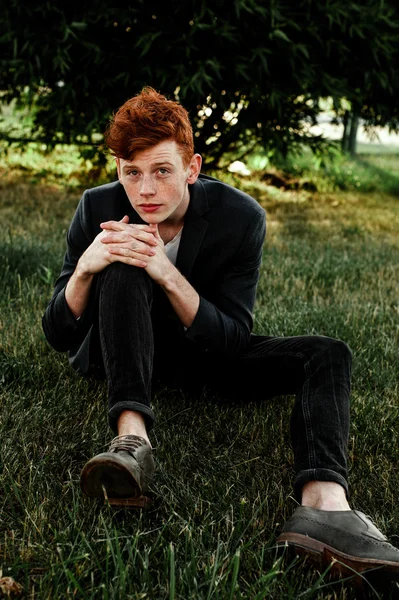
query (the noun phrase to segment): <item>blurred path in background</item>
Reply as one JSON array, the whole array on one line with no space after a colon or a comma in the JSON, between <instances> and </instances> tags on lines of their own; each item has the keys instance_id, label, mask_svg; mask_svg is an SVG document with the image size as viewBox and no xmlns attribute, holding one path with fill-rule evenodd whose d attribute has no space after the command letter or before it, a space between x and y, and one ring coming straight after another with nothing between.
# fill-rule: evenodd
<instances>
[{"instance_id":1,"label":"blurred path in background","mask_svg":"<svg viewBox=\"0 0 399 600\"><path fill-rule=\"evenodd\" d=\"M360 123L357 136L357 153L376 152L376 153L385 152L399 152L399 134L395 133L390 133L387 127L381 128L374 128L371 135L367 132L362 124ZM341 140L343 132L343 124L338 125L331 123L332 117L327 113L321 113L316 126L310 127L309 131L314 135L322 135L327 138L335 140Z\"/></svg>"}]
</instances>

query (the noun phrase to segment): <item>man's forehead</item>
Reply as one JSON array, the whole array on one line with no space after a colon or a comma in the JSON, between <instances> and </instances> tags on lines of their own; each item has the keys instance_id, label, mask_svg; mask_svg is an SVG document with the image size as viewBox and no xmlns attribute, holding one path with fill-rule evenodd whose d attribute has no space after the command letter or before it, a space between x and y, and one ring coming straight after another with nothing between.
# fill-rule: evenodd
<instances>
[{"instance_id":1,"label":"man's forehead","mask_svg":"<svg viewBox=\"0 0 399 600\"><path fill-rule=\"evenodd\" d=\"M143 163L150 164L167 163L174 164L182 162L182 158L177 145L175 141L166 141L168 142L163 142L147 149L136 153L136 155L130 160L120 159L120 163L122 167L131 167Z\"/></svg>"}]
</instances>

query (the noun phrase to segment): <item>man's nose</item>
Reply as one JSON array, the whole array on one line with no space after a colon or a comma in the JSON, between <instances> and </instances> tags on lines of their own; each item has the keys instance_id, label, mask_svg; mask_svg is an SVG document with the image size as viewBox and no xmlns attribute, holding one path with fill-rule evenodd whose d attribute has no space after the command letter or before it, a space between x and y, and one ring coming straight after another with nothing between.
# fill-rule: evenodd
<instances>
[{"instance_id":1,"label":"man's nose","mask_svg":"<svg viewBox=\"0 0 399 600\"><path fill-rule=\"evenodd\" d=\"M156 192L156 186L154 181L152 177L150 176L143 175L141 182L140 193L141 195L145 196L150 195L154 195Z\"/></svg>"}]
</instances>

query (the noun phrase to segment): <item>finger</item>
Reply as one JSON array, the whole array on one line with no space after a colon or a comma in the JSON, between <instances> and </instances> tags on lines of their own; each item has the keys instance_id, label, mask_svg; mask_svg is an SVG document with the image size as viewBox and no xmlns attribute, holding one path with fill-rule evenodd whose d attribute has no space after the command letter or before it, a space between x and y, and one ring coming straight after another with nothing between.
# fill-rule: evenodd
<instances>
[{"instance_id":1,"label":"finger","mask_svg":"<svg viewBox=\"0 0 399 600\"><path fill-rule=\"evenodd\" d=\"M150 246L157 246L158 242L154 236L154 235L141 230L134 229L121 231L107 230L104 229L100 238L101 242L106 244L111 243L121 243L128 242L132 243L146 244Z\"/></svg>"},{"instance_id":2,"label":"finger","mask_svg":"<svg viewBox=\"0 0 399 600\"><path fill-rule=\"evenodd\" d=\"M150 229L153 234L155 227L156 229L156 224L130 224L133 226L140 229L147 230L149 227Z\"/></svg>"},{"instance_id":3,"label":"finger","mask_svg":"<svg viewBox=\"0 0 399 600\"><path fill-rule=\"evenodd\" d=\"M119 244L115 244L107 246L110 252L116 253L120 252L122 254L126 256L138 254L143 255L150 256L154 256L156 253L153 248L145 244L141 244L133 247L131 243L123 243Z\"/></svg>"},{"instance_id":4,"label":"finger","mask_svg":"<svg viewBox=\"0 0 399 600\"><path fill-rule=\"evenodd\" d=\"M122 246L112 247L112 246L108 248L109 253L113 256L117 256L122 257L126 259L129 259L143 263L146 267L147 264L143 258L143 254L137 251L133 251L129 248L121 247Z\"/></svg>"},{"instance_id":5,"label":"finger","mask_svg":"<svg viewBox=\"0 0 399 600\"><path fill-rule=\"evenodd\" d=\"M147 226L142 226L130 224L131 225L123 224L126 225L122 228L118 227L114 227L114 224L118 225L118 223L114 222L112 228L105 228L105 224L101 224L104 234L115 235L123 235L128 237L115 238L115 241L119 241L119 238L122 241L133 238L149 244L155 247L158 243L157 239L155 238L154 231L148 232L147 230ZM112 238L104 237L103 236L102 241L107 241Z\"/></svg>"},{"instance_id":6,"label":"finger","mask_svg":"<svg viewBox=\"0 0 399 600\"><path fill-rule=\"evenodd\" d=\"M124 221L114 221L113 220L109 221L100 223L100 227L103 229L118 231L124 230L132 227L141 229L150 233L154 233L154 226L141 224L130 224Z\"/></svg>"},{"instance_id":7,"label":"finger","mask_svg":"<svg viewBox=\"0 0 399 600\"><path fill-rule=\"evenodd\" d=\"M127 257L120 255L112 254L114 255L110 255L110 262L121 262L128 265L142 268L146 268L147 264L147 263L142 260L133 258L131 257Z\"/></svg>"},{"instance_id":8,"label":"finger","mask_svg":"<svg viewBox=\"0 0 399 600\"><path fill-rule=\"evenodd\" d=\"M123 231L103 230L101 237L101 242L106 244L113 243L122 243L132 241L133 239L127 232Z\"/></svg>"},{"instance_id":9,"label":"finger","mask_svg":"<svg viewBox=\"0 0 399 600\"><path fill-rule=\"evenodd\" d=\"M158 224L155 224L155 230L154 235L157 240L161 240L161 237L159 233Z\"/></svg>"},{"instance_id":10,"label":"finger","mask_svg":"<svg viewBox=\"0 0 399 600\"><path fill-rule=\"evenodd\" d=\"M155 233L149 233L143 230L135 230L134 233L134 237L135 239L143 242L153 246L157 246L158 242L154 234Z\"/></svg>"},{"instance_id":11,"label":"finger","mask_svg":"<svg viewBox=\"0 0 399 600\"><path fill-rule=\"evenodd\" d=\"M127 215L125 215L121 220L120 222L127 223L129 222L129 216Z\"/></svg>"},{"instance_id":12,"label":"finger","mask_svg":"<svg viewBox=\"0 0 399 600\"><path fill-rule=\"evenodd\" d=\"M121 231L126 230L127 227L129 227L129 224L123 221L123 220L121 221L109 221L101 223L100 222L100 227L103 229L115 231Z\"/></svg>"}]
</instances>

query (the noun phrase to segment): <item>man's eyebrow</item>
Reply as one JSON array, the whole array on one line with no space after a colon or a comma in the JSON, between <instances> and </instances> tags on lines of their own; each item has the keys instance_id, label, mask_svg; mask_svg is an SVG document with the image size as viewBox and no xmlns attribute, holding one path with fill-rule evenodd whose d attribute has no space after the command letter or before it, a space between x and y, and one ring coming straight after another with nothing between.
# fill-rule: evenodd
<instances>
[{"instance_id":1,"label":"man's eyebrow","mask_svg":"<svg viewBox=\"0 0 399 600\"><path fill-rule=\"evenodd\" d=\"M173 166L173 163L167 160L163 161L154 162L152 166L156 167L157 166L162 166L164 165Z\"/></svg>"},{"instance_id":2,"label":"man's eyebrow","mask_svg":"<svg viewBox=\"0 0 399 600\"><path fill-rule=\"evenodd\" d=\"M167 160L163 161L158 161L154 163L151 164L152 167L156 167L168 165L173 167L173 163ZM123 168L124 171L132 169L138 169L140 168L133 164L128 164L130 165L124 165Z\"/></svg>"}]
</instances>

